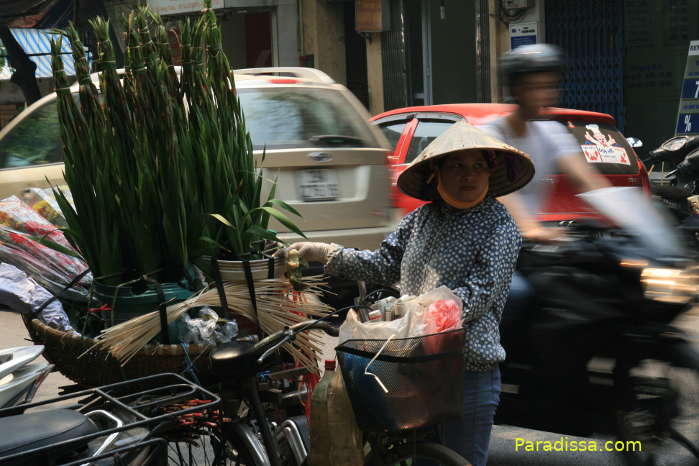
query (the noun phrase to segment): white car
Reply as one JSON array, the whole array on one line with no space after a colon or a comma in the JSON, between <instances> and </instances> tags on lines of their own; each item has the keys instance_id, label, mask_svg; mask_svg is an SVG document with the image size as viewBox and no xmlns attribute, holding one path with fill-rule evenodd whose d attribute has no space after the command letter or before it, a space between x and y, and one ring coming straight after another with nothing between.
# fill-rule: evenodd
<instances>
[{"instance_id":1,"label":"white car","mask_svg":"<svg viewBox=\"0 0 699 466\"><path fill-rule=\"evenodd\" d=\"M308 68L255 68L235 71L237 88L256 154L261 162L263 151L265 155L262 167L267 178L278 180L276 197L287 202L301 213L303 218L292 218L311 241L335 242L348 247L375 248L395 224L394 212L391 206L389 173L386 156L389 145L383 134L369 123L369 115L351 92L319 70ZM23 111L0 132L0 199L15 194L29 187L47 187L47 178L52 185L63 184L63 146L60 138L55 92L44 97ZM281 233L281 239L292 240L297 239L279 223L270 226Z\"/></svg>"}]
</instances>

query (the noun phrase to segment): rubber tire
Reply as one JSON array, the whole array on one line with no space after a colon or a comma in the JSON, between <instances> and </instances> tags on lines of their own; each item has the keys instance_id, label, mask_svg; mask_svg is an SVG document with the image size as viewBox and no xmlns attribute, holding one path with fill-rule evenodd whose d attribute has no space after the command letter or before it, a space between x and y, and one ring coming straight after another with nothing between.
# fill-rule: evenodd
<instances>
[{"instance_id":1,"label":"rubber tire","mask_svg":"<svg viewBox=\"0 0 699 466\"><path fill-rule=\"evenodd\" d=\"M454 451L441 444L433 442L419 442L417 443L409 443L397 448L395 456L398 458L395 462L389 463L384 463L380 457L376 457L372 452L366 457L365 466L392 466L399 462L414 458L433 461L436 465L451 466L471 466L471 463Z\"/></svg>"},{"instance_id":2,"label":"rubber tire","mask_svg":"<svg viewBox=\"0 0 699 466\"><path fill-rule=\"evenodd\" d=\"M690 343L678 345L666 354L655 359L658 363L667 365L672 367L686 370L693 374L697 384L695 388L699 389L699 354ZM654 466L658 464L654 454L647 455L627 452L623 457L626 464L630 466ZM685 449L685 453L691 454L691 452L687 451L685 446L677 444L679 448ZM699 442L697 442L695 437L693 444L695 448L699 448ZM623 436L617 436L617 439L626 440Z\"/></svg>"},{"instance_id":3,"label":"rubber tire","mask_svg":"<svg viewBox=\"0 0 699 466\"><path fill-rule=\"evenodd\" d=\"M200 444L199 448L195 449L195 463L190 463L186 456L181 463L169 456L167 462L168 466L194 466L198 465L207 466L229 466L239 464L243 464L247 466L255 466L256 463L252 460L252 457L247 447L243 442L236 438L234 439L228 438L224 441L230 444L232 448L238 452L237 458L231 458L225 455L220 462L214 463L213 461L215 454L215 450L211 443L211 438L205 438L214 436L214 434L201 436L199 440ZM200 452L202 448L206 448L208 457L206 462L201 462L201 458L202 454ZM171 444L168 444L168 453L170 453ZM200 442L204 442L206 446L202 447Z\"/></svg>"}]
</instances>

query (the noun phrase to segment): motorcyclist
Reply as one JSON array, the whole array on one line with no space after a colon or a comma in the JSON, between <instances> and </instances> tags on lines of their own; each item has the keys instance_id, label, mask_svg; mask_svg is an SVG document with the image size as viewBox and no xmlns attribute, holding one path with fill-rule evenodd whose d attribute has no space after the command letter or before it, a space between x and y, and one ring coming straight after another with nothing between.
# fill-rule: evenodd
<instances>
[{"instance_id":1,"label":"motorcyclist","mask_svg":"<svg viewBox=\"0 0 699 466\"><path fill-rule=\"evenodd\" d=\"M558 171L567 175L581 193L610 186L606 179L591 168L580 154L581 150L574 138L561 123L542 119L542 111L558 104L560 80L564 65L562 53L556 46L545 44L534 44L519 47L505 54L500 60L500 71L507 90L517 107L513 113L485 124L482 128L500 139L530 155L536 167L536 174L531 183L522 189L500 199L516 220L525 238L536 241L541 240L548 241L560 238L562 233L560 229L543 226L536 218L536 213L540 210L549 186L543 179Z\"/></svg>"},{"instance_id":2,"label":"motorcyclist","mask_svg":"<svg viewBox=\"0 0 699 466\"><path fill-rule=\"evenodd\" d=\"M536 214L541 211L550 187L543 179L557 172L566 174L579 193L609 187L607 180L590 167L581 153L581 148L574 138L561 123L544 119L543 111L558 104L560 80L564 65L562 52L555 46L543 43L518 47L500 58L500 71L507 90L517 108L510 114L487 123L482 128L496 137L529 154L535 164L536 172L534 180L522 189L499 199L513 216L525 239L546 242L561 240L565 233L559 228L545 226L537 220ZM533 408L543 412L562 413L562 406L569 406L570 396L579 401L579 392L584 390L586 382L581 365L574 362L577 353L575 348L561 348L560 353L567 362L560 364L561 359L551 354L551 345L545 345L557 339L555 335L532 343L538 365L540 383L538 391L548 393L546 405ZM507 341L509 331L520 332L529 317L527 311L532 293L529 282L520 274L515 272L511 285L510 297L503 313L502 326L503 338ZM567 412L584 409L581 401ZM547 425L550 430L557 430L557 420Z\"/></svg>"},{"instance_id":3,"label":"motorcyclist","mask_svg":"<svg viewBox=\"0 0 699 466\"><path fill-rule=\"evenodd\" d=\"M543 180L554 173L561 172L567 175L580 193L610 186L607 180L590 167L580 153L581 149L573 137L560 122L542 119L542 111L558 104L561 75L564 67L563 55L558 47L547 44L534 44L518 47L500 58L500 72L507 91L517 107L512 113L483 125L482 129L511 145L530 155L535 165L536 173L532 182L521 190L499 199L507 208L517 223L525 239L532 241L555 241L563 236L562 229L545 226L535 218L546 198L550 185ZM530 287L520 274L515 273L512 280L510 296L503 319L507 323L520 318L531 294Z\"/></svg>"}]
</instances>

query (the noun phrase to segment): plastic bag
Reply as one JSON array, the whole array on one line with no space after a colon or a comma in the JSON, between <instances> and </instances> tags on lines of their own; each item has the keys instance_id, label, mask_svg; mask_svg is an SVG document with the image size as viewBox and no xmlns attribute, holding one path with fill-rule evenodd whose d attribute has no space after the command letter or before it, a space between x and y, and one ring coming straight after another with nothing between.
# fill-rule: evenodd
<instances>
[{"instance_id":1,"label":"plastic bag","mask_svg":"<svg viewBox=\"0 0 699 466\"><path fill-rule=\"evenodd\" d=\"M64 254L37 242L27 235L0 225L0 260L14 265L29 275L50 291L57 294L77 276L87 270L87 265L80 259ZM88 273L80 282L67 291L68 295L76 299L83 299L87 294L92 277Z\"/></svg>"},{"instance_id":2,"label":"plastic bag","mask_svg":"<svg viewBox=\"0 0 699 466\"><path fill-rule=\"evenodd\" d=\"M73 249L59 228L35 211L28 205L20 200L17 196L11 196L0 201L0 224L12 230L36 237L43 237L61 246L69 249Z\"/></svg>"},{"instance_id":3,"label":"plastic bag","mask_svg":"<svg viewBox=\"0 0 699 466\"><path fill-rule=\"evenodd\" d=\"M0 201L0 260L14 265L29 275L52 293L57 294L77 276L87 270L87 265L80 259L64 253L40 243L34 238L42 238L52 242L68 251L75 251L60 230L14 195ZM79 300L85 298L92 278L88 273L80 282L67 291L65 296Z\"/></svg>"},{"instance_id":4,"label":"plastic bag","mask_svg":"<svg viewBox=\"0 0 699 466\"><path fill-rule=\"evenodd\" d=\"M439 333L458 328L461 324L461 310L460 300L448 299L441 299L430 304L425 314L425 320L426 330L428 334Z\"/></svg>"},{"instance_id":5,"label":"plastic bag","mask_svg":"<svg viewBox=\"0 0 699 466\"><path fill-rule=\"evenodd\" d=\"M24 202L36 212L52 224L61 227L67 227L66 220L55 198L53 191L49 189L33 188L29 188L21 192L21 197ZM66 188L62 187L62 191L69 197L70 191Z\"/></svg>"},{"instance_id":6,"label":"plastic bag","mask_svg":"<svg viewBox=\"0 0 699 466\"><path fill-rule=\"evenodd\" d=\"M462 301L450 290L445 285L419 296L404 296L394 301L387 301L393 303L394 315L401 316L393 320L387 321L381 320L377 321L361 322L354 310L350 310L345 321L340 327L339 344L351 339L396 339L414 337L441 332L457 328L462 325Z\"/></svg>"},{"instance_id":7,"label":"plastic bag","mask_svg":"<svg viewBox=\"0 0 699 466\"><path fill-rule=\"evenodd\" d=\"M180 340L182 343L195 344L210 344L227 343L237 336L238 332L237 322L220 319L217 313L208 307L199 309L198 317L194 318L190 317L188 313L184 313L179 322L180 330Z\"/></svg>"},{"instance_id":8,"label":"plastic bag","mask_svg":"<svg viewBox=\"0 0 699 466\"><path fill-rule=\"evenodd\" d=\"M37 311L47 301L52 298L51 293L42 287L26 274L10 264L0 263L0 303L21 314L30 314ZM71 325L68 317L64 310L60 301L54 299L42 311L39 316L42 321L48 325L59 330L77 334Z\"/></svg>"},{"instance_id":9,"label":"plastic bag","mask_svg":"<svg viewBox=\"0 0 699 466\"><path fill-rule=\"evenodd\" d=\"M313 417L311 424L311 449L309 457L309 464L313 466L360 466L364 464L363 440L362 432L358 426L341 371L335 370L325 375L329 377L326 388L319 384L314 395L315 401L312 409Z\"/></svg>"}]
</instances>

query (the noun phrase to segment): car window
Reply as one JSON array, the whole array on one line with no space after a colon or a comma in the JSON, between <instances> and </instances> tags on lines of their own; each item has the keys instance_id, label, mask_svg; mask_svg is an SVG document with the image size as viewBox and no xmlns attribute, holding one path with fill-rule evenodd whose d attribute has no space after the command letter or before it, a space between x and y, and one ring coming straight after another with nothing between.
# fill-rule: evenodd
<instances>
[{"instance_id":1,"label":"car window","mask_svg":"<svg viewBox=\"0 0 699 466\"><path fill-rule=\"evenodd\" d=\"M249 133L256 149L266 148L273 149L315 146L320 147L330 145L342 147L363 146L377 146L368 123L364 119L339 92L330 89L282 87L278 88L255 88L239 89L239 95ZM339 136L331 139L317 138L319 136Z\"/></svg>"},{"instance_id":2,"label":"car window","mask_svg":"<svg viewBox=\"0 0 699 466\"><path fill-rule=\"evenodd\" d=\"M600 173L609 175L620 174L637 174L639 170L636 156L623 135L613 126L582 121L563 121L564 124L576 139L587 162L595 167Z\"/></svg>"},{"instance_id":3,"label":"car window","mask_svg":"<svg viewBox=\"0 0 699 466\"><path fill-rule=\"evenodd\" d=\"M379 127L382 131L386 137L390 144L391 150L395 150L399 140L406 126L407 122L394 122L380 125Z\"/></svg>"},{"instance_id":4,"label":"car window","mask_svg":"<svg viewBox=\"0 0 699 466\"><path fill-rule=\"evenodd\" d=\"M419 153L423 150L435 139L440 135L454 123L453 121L439 120L420 120L416 128L409 146L405 159L405 163L409 163L413 161Z\"/></svg>"},{"instance_id":5,"label":"car window","mask_svg":"<svg viewBox=\"0 0 699 466\"><path fill-rule=\"evenodd\" d=\"M0 168L19 168L42 164L63 162L63 146L60 136L60 128L58 118L56 100L52 100L37 108L10 130L0 142Z\"/></svg>"}]
</instances>

